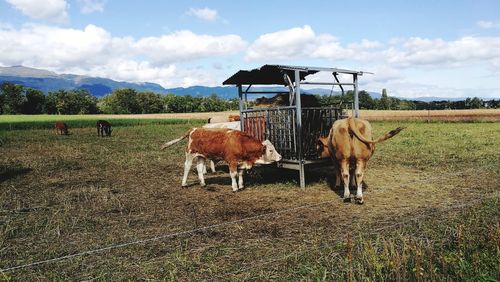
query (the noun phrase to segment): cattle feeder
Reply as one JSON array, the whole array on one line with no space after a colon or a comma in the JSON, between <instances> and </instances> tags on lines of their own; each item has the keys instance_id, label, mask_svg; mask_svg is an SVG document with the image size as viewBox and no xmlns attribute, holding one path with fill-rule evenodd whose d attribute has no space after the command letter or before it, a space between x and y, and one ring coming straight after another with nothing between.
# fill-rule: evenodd
<instances>
[{"instance_id":1,"label":"cattle feeder","mask_svg":"<svg viewBox=\"0 0 500 282\"><path fill-rule=\"evenodd\" d=\"M353 116L359 117L358 88L358 76L362 76L364 72L334 68L278 65L265 65L257 69L249 70L240 70L223 82L223 85L236 85L238 90L241 129L260 140L269 139L274 145L276 149L283 157L277 167L298 170L300 178L300 187L305 189L305 167L311 165L328 165L330 160L320 158L316 146L319 137L328 135L329 129L334 121L345 117L341 106L311 106L300 100L311 97L306 96L302 97L301 85L309 85L328 86L333 87L338 86L344 94L344 86L352 87L354 92ZM287 98L287 105L274 106L263 108L249 108L248 95L274 95L272 94ZM329 73L326 82L306 81L306 77L321 72ZM340 81L339 76L351 78L346 82Z\"/></svg>"}]
</instances>

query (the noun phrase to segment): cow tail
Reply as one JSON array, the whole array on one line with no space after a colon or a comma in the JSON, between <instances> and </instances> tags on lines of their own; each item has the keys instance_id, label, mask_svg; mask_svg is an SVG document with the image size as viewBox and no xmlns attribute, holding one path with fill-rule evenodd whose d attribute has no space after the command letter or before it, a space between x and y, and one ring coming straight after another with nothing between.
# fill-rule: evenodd
<instances>
[{"instance_id":1,"label":"cow tail","mask_svg":"<svg viewBox=\"0 0 500 282\"><path fill-rule=\"evenodd\" d=\"M390 138L391 138L396 135L404 129L406 127L399 127L397 128L392 130L388 132L374 141L376 143L378 143L386 140Z\"/></svg>"},{"instance_id":2,"label":"cow tail","mask_svg":"<svg viewBox=\"0 0 500 282\"><path fill-rule=\"evenodd\" d=\"M189 136L193 129L191 128L182 136L181 137L168 142L164 143L161 147L162 150L167 148L181 141Z\"/></svg>"},{"instance_id":3,"label":"cow tail","mask_svg":"<svg viewBox=\"0 0 500 282\"><path fill-rule=\"evenodd\" d=\"M370 140L364 137L359 131L355 123L354 118L350 117L348 120L349 127L350 129L357 138L361 141L367 144L374 144L382 142L394 136L404 129L406 127L399 127L388 132L375 140Z\"/></svg>"}]
</instances>

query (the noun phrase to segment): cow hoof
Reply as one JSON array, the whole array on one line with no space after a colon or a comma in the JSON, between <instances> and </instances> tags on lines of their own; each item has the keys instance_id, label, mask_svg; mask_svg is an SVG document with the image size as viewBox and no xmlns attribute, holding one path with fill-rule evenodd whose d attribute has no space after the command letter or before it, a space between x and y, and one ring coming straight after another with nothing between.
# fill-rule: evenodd
<instances>
[{"instance_id":1,"label":"cow hoof","mask_svg":"<svg viewBox=\"0 0 500 282\"><path fill-rule=\"evenodd\" d=\"M347 203L351 202L351 198L349 197L345 197L344 199L343 197L343 202L346 203Z\"/></svg>"},{"instance_id":2,"label":"cow hoof","mask_svg":"<svg viewBox=\"0 0 500 282\"><path fill-rule=\"evenodd\" d=\"M188 188L188 185L183 185L180 187L184 188Z\"/></svg>"},{"instance_id":3,"label":"cow hoof","mask_svg":"<svg viewBox=\"0 0 500 282\"><path fill-rule=\"evenodd\" d=\"M361 204L360 205L364 203L364 202L363 198L357 198L355 199L357 204Z\"/></svg>"},{"instance_id":4,"label":"cow hoof","mask_svg":"<svg viewBox=\"0 0 500 282\"><path fill-rule=\"evenodd\" d=\"M207 186L205 185L207 184L203 183L199 185L203 188Z\"/></svg>"}]
</instances>

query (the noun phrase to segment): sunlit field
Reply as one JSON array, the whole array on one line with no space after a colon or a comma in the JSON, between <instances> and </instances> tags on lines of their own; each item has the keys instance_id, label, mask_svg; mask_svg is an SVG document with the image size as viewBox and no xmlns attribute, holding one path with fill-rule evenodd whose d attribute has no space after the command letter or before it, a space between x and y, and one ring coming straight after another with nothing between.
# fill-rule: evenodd
<instances>
[{"instance_id":1,"label":"sunlit field","mask_svg":"<svg viewBox=\"0 0 500 282\"><path fill-rule=\"evenodd\" d=\"M398 126L407 126L400 134L378 146L369 163L365 180L365 204L344 203L341 198L342 190L334 187L334 174L331 166L306 172L306 190L298 188L298 172L267 166L258 167L245 174L246 189L233 194L226 164L218 163L216 174L206 174L206 187L201 189L194 171L188 179L189 188L181 188L185 141L163 151L159 149L162 143L180 136L190 127L202 125L206 117L200 115L188 120L180 114L173 119L148 117L133 120L126 117L106 117L114 126L113 137L99 138L94 127L98 116L0 116L0 276L2 280L26 281L41 280L79 280L258 281L278 280L282 281L409 280L493 281L499 279L500 203L500 122L380 121L372 121L375 137ZM55 119L68 121L71 135L58 137L51 127Z\"/></svg>"}]
</instances>

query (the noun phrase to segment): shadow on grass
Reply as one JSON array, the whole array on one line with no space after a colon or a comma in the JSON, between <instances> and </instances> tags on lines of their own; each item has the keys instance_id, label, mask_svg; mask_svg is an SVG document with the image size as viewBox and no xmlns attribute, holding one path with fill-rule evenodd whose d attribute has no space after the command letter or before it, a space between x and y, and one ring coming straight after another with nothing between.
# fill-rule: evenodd
<instances>
[{"instance_id":1,"label":"shadow on grass","mask_svg":"<svg viewBox=\"0 0 500 282\"><path fill-rule=\"evenodd\" d=\"M245 187L255 187L261 185L268 185L281 184L299 187L300 180L298 171L289 169L278 168L272 165L264 165L262 166L256 166L249 170L245 171L244 176L244 181ZM343 198L343 186L335 186L335 174L333 166L324 166L322 167L315 167L306 169L305 175L306 181L306 188L311 185L320 184L325 184L327 188L336 194L339 198ZM205 175L205 181L207 185L205 188L209 191L218 191L211 185L227 186L231 186L231 180L228 165L222 162L216 163L216 172L212 173L209 169ZM186 188L195 187L200 187L197 177L196 180L191 180ZM350 191L352 195L356 193L356 189L355 184L351 183ZM363 191L368 190L368 185L363 181ZM196 170L190 171L196 176Z\"/></svg>"},{"instance_id":2,"label":"shadow on grass","mask_svg":"<svg viewBox=\"0 0 500 282\"><path fill-rule=\"evenodd\" d=\"M12 178L29 173L32 169L30 168L23 167L19 167L13 166L15 167L4 165L0 165L0 183L1 183Z\"/></svg>"}]
</instances>

